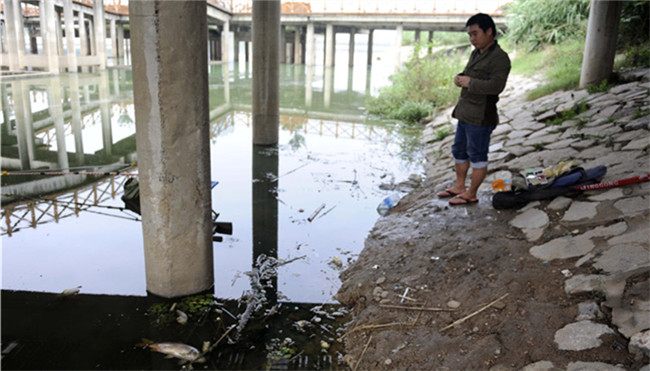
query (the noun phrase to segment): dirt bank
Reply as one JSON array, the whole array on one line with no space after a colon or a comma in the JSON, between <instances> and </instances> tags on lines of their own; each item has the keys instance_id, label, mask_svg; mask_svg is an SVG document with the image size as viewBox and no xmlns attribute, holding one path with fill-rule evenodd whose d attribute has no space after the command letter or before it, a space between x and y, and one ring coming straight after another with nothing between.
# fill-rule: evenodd
<instances>
[{"instance_id":1,"label":"dirt bank","mask_svg":"<svg viewBox=\"0 0 650 371\"><path fill-rule=\"evenodd\" d=\"M648 277L650 270L650 242L646 231L650 214L650 187L636 185L602 194L581 194L550 205L550 200L535 203L527 210L496 211L492 206L489 183L499 171L551 165L570 159L578 166L608 165L608 174L604 182L650 171L647 140L650 126L647 69L636 74L642 78L613 88L607 93L590 94L585 91L564 92L533 102L524 102L522 96L536 82L528 83L520 78L511 78L501 106L502 122L493 135L489 181L479 190L479 204L464 206L449 206L446 200L436 198L435 193L451 186L453 164L448 154L449 140L429 145L427 180L404 198L388 216L380 219L372 230L357 261L341 274L342 286L335 298L352 308L353 318L341 340L345 342L350 369L440 370L475 369L510 370L648 369L648 349L637 351L631 338L647 339L650 304ZM579 104L588 108L575 119L556 124L548 123ZM528 225L516 228L523 218Z\"/></svg>"}]
</instances>

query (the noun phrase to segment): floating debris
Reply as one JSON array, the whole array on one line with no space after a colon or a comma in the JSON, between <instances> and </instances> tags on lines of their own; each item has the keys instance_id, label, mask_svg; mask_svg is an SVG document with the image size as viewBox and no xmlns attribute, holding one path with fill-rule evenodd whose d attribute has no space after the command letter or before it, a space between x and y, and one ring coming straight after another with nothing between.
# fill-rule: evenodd
<instances>
[{"instance_id":1,"label":"floating debris","mask_svg":"<svg viewBox=\"0 0 650 371\"><path fill-rule=\"evenodd\" d=\"M177 316L176 320L179 324L184 325L187 323L188 319L188 315L182 311L180 310L176 310Z\"/></svg>"}]
</instances>

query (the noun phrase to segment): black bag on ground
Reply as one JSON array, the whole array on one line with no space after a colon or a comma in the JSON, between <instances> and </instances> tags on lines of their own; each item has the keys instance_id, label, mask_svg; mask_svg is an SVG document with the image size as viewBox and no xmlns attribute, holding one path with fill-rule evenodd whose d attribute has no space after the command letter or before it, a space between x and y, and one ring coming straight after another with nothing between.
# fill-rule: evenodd
<instances>
[{"instance_id":1,"label":"black bag on ground","mask_svg":"<svg viewBox=\"0 0 650 371\"><path fill-rule=\"evenodd\" d=\"M601 165L587 170L580 167L573 168L556 178L550 186L540 189L518 190L510 192L499 192L494 195L492 199L493 207L498 210L505 209L519 208L524 206L531 201L551 199L561 195L579 194L581 191L574 188L578 186L599 183L602 178L607 172L607 167Z\"/></svg>"}]
</instances>

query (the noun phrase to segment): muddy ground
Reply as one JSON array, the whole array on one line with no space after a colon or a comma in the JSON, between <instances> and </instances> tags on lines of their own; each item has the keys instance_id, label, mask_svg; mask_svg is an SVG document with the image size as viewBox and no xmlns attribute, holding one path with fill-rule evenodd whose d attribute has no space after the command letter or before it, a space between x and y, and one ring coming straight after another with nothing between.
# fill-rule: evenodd
<instances>
[{"instance_id":1,"label":"muddy ground","mask_svg":"<svg viewBox=\"0 0 650 371\"><path fill-rule=\"evenodd\" d=\"M565 277L561 271L570 268L573 274L590 274L591 267L575 268L577 258L544 262L529 255L529 248L534 245L518 230L508 224L515 214L514 210L497 211L491 206L491 195L482 193L478 205L449 207L446 200L439 199L434 195L445 187L431 179L403 199L390 215L379 220L367 239L361 255L341 276L343 284L336 298L352 309L353 318L343 338L347 351L346 361L351 369L431 370L484 369L502 370L519 369L534 362L546 360L565 370L570 362L602 362L630 369L639 369L644 363L627 352L627 340L620 335L604 335L602 346L586 351L576 352L559 350L554 340L555 332L578 315L578 303L593 299L599 304L604 299L596 294L585 296L568 296L564 290ZM551 220L551 226L536 245L568 233L567 228ZM387 307L389 305L445 309L439 312ZM443 328L481 309L479 313L448 329ZM605 306L600 306L605 315L601 323L609 323L610 319ZM409 298L401 300L407 287Z\"/></svg>"}]
</instances>

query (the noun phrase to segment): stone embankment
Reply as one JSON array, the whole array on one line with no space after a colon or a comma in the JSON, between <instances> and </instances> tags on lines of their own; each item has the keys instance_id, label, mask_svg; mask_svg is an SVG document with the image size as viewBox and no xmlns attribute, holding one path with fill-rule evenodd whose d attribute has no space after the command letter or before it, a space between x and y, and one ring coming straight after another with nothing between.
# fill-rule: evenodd
<instances>
[{"instance_id":1,"label":"stone embankment","mask_svg":"<svg viewBox=\"0 0 650 371\"><path fill-rule=\"evenodd\" d=\"M394 369L403 367L437 369L474 368L498 370L583 370L638 369L649 370L650 338L650 182L535 201L518 210L495 211L491 206L491 181L510 178L524 169L553 166L565 160L586 169L600 165L608 166L603 182L650 173L650 76L647 68L622 76L630 81L611 87L607 92L589 93L585 90L559 92L528 102L523 96L540 81L512 76L499 104L501 123L491 137L489 177L479 191L479 205L451 206L434 195L454 184L453 162L450 152L453 135L434 142L440 128L453 122L450 109L437 116L425 129L427 179L419 189L412 191L388 217L380 219L368 238L360 258L342 273L343 284L336 298L352 306L354 316L347 339L348 361L352 367ZM439 306L446 311L464 309L461 313L421 314L396 308L409 305L425 307ZM448 330L440 325L460 319L473 308L481 311ZM488 308L480 306L502 298Z\"/></svg>"}]
</instances>

